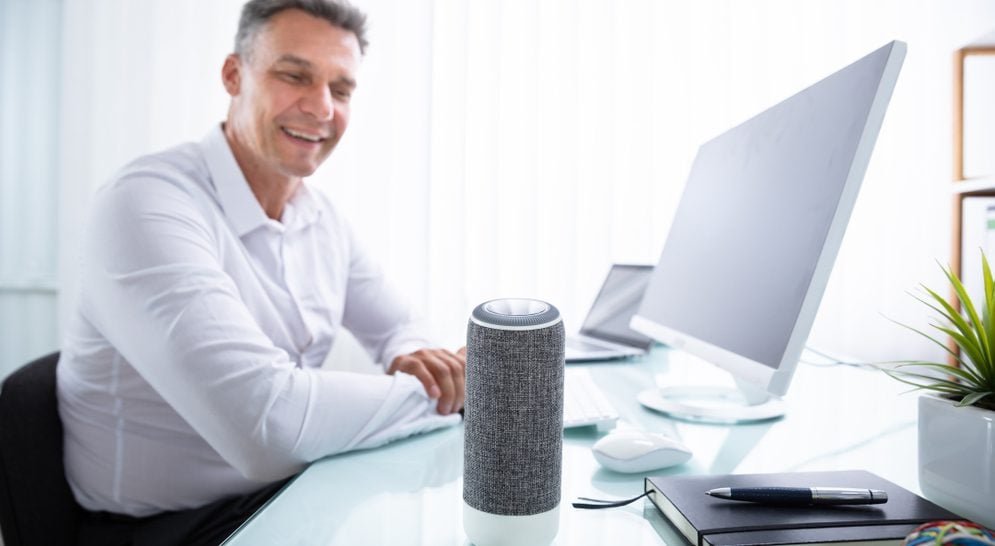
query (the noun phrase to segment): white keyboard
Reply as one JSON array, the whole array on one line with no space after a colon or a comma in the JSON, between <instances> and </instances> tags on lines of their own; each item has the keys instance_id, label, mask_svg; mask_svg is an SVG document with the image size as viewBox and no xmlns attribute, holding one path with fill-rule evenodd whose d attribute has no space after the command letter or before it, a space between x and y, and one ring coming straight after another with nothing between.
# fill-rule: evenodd
<instances>
[{"instance_id":1,"label":"white keyboard","mask_svg":"<svg viewBox=\"0 0 995 546\"><path fill-rule=\"evenodd\" d=\"M572 369L565 372L564 397L564 429L592 425L597 425L599 429L611 429L619 418L618 412L598 386L594 382L586 369Z\"/></svg>"}]
</instances>

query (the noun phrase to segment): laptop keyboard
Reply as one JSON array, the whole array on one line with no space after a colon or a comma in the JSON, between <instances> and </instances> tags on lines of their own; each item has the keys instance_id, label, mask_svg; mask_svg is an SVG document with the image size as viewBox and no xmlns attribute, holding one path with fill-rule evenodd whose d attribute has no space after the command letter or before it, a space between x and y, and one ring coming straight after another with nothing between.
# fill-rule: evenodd
<instances>
[{"instance_id":1,"label":"laptop keyboard","mask_svg":"<svg viewBox=\"0 0 995 546\"><path fill-rule=\"evenodd\" d=\"M597 425L599 429L609 429L613 427L620 416L616 409L601 390L594 382L587 370L579 369L572 369L565 374L564 395L564 429L592 425Z\"/></svg>"},{"instance_id":2,"label":"laptop keyboard","mask_svg":"<svg viewBox=\"0 0 995 546\"><path fill-rule=\"evenodd\" d=\"M566 348L578 351L604 351L607 347L597 344L588 342L577 338L569 337L566 341Z\"/></svg>"}]
</instances>

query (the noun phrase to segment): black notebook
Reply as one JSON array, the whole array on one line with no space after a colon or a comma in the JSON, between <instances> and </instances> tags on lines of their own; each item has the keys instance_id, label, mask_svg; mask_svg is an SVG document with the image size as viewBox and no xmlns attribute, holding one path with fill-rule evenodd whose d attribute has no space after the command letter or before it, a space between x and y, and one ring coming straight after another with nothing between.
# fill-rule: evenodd
<instances>
[{"instance_id":1,"label":"black notebook","mask_svg":"<svg viewBox=\"0 0 995 546\"><path fill-rule=\"evenodd\" d=\"M914 494L895 484L866 471L829 471L767 474L715 475L680 475L645 478L645 488L651 501L678 530L693 544L699 546L775 546L830 544L835 545L897 545L920 524L931 521L962 518ZM873 505L827 506L797 506L771 505L725 500L705 495L706 490L723 487L759 487L764 486L801 487L846 487L884 490L888 495L888 503Z\"/></svg>"}]
</instances>

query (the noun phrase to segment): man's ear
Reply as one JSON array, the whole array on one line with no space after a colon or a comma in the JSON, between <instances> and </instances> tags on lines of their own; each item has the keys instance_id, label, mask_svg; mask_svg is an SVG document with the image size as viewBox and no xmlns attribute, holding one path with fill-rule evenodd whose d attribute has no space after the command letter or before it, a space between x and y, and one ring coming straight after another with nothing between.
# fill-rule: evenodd
<instances>
[{"instance_id":1,"label":"man's ear","mask_svg":"<svg viewBox=\"0 0 995 546\"><path fill-rule=\"evenodd\" d=\"M228 94L233 97L240 93L242 72L243 67L241 58L237 54L233 53L227 56L222 67L222 78L223 84Z\"/></svg>"}]
</instances>

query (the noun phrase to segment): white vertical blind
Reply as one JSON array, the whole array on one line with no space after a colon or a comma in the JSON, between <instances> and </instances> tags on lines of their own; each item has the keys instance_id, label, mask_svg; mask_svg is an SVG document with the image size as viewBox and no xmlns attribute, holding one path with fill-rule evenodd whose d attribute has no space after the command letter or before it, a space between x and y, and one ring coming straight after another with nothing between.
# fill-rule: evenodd
<instances>
[{"instance_id":1,"label":"white vertical blind","mask_svg":"<svg viewBox=\"0 0 995 546\"><path fill-rule=\"evenodd\" d=\"M813 345L865 359L943 358L940 349L899 329L880 314L919 326L927 324L926 310L905 293L922 282L942 289L944 282L934 260L946 261L949 254L950 92L950 52L989 29L995 7L979 0L943 4L894 0L793 2L780 0L680 2L584 0L540 2L436 0L434 28L432 158L433 199L463 213L438 221L431 238L461 257L462 273L447 272L431 291L447 305L434 316L457 323L448 313L495 296L524 295L544 297L561 307L569 326L576 327L611 261L656 261L697 145L896 38L909 42L908 56L812 334ZM463 301L443 297L459 286Z\"/></svg>"},{"instance_id":2,"label":"white vertical blind","mask_svg":"<svg viewBox=\"0 0 995 546\"><path fill-rule=\"evenodd\" d=\"M943 286L933 259L947 260L949 240L950 52L990 29L995 6L982 0L949 1L853 0L656 1L369 0L356 2L370 14L371 45L361 72L349 133L314 180L331 194L393 278L426 313L447 345L460 343L469 309L484 299L503 296L538 296L559 305L570 327L576 327L611 261L656 262L697 145L894 38L909 42L909 54L812 336L816 345L868 359L936 357L938 351L880 318L880 312L921 326L927 316L904 292L920 283ZM5 0L2 5L0 179L0 277L6 285L38 280L59 286L58 314L64 321L75 301L77 242L91 192L135 156L200 137L225 115L227 103L218 72L230 49L242 0L64 0L60 2ZM11 347L51 327L52 299L30 304L2 292L3 347ZM49 80L37 81L42 64L59 66ZM59 224L36 224L47 215L57 215ZM29 179L31 169L56 187ZM30 328L23 317L47 315ZM50 332L40 345L50 346L57 336Z\"/></svg>"},{"instance_id":3,"label":"white vertical blind","mask_svg":"<svg viewBox=\"0 0 995 546\"><path fill-rule=\"evenodd\" d=\"M57 348L56 299L57 219L58 135L60 61L61 1L6 0L0 3L0 378L29 360Z\"/></svg>"}]
</instances>

